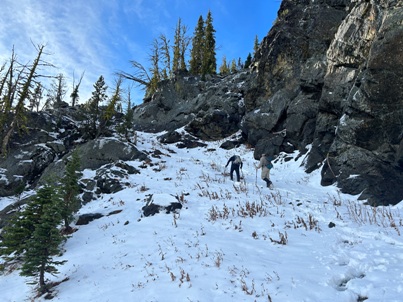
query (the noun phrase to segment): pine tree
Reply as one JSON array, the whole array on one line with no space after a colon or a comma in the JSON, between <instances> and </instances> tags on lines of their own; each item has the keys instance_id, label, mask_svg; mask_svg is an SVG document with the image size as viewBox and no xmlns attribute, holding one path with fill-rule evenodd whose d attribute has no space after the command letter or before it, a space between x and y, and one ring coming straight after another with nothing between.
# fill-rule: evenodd
<instances>
[{"instance_id":1,"label":"pine tree","mask_svg":"<svg viewBox=\"0 0 403 302\"><path fill-rule=\"evenodd\" d=\"M229 74L229 70L228 65L226 60L226 56L224 55L223 57L221 66L219 68L219 74L222 75L227 75Z\"/></svg>"},{"instance_id":2,"label":"pine tree","mask_svg":"<svg viewBox=\"0 0 403 302\"><path fill-rule=\"evenodd\" d=\"M192 43L191 55L190 64L190 73L196 75L200 75L202 72L202 68L204 48L204 40L205 32L204 21L202 16L200 16L193 36Z\"/></svg>"},{"instance_id":3,"label":"pine tree","mask_svg":"<svg viewBox=\"0 0 403 302\"><path fill-rule=\"evenodd\" d=\"M173 52L173 59L172 72L175 73L179 70L180 62L181 42L182 35L181 34L182 25L181 24L181 20L179 17L178 22L175 31L174 39Z\"/></svg>"},{"instance_id":4,"label":"pine tree","mask_svg":"<svg viewBox=\"0 0 403 302\"><path fill-rule=\"evenodd\" d=\"M147 86L146 93L146 97L153 95L157 90L158 84L161 80L161 76L159 67L160 51L159 44L157 39L155 39L152 45L151 53L150 58L152 65L150 69L151 75L152 73L151 78Z\"/></svg>"},{"instance_id":5,"label":"pine tree","mask_svg":"<svg viewBox=\"0 0 403 302\"><path fill-rule=\"evenodd\" d=\"M52 85L52 87L54 91L54 98L55 100L54 107L57 107L56 108L60 107L63 101L65 95L67 91L66 86L67 88L67 86L64 75L62 74L60 74L56 76L56 80Z\"/></svg>"},{"instance_id":6,"label":"pine tree","mask_svg":"<svg viewBox=\"0 0 403 302\"><path fill-rule=\"evenodd\" d=\"M252 57L250 53L249 53L245 62L244 67L245 68L249 68L252 62Z\"/></svg>"},{"instance_id":7,"label":"pine tree","mask_svg":"<svg viewBox=\"0 0 403 302\"><path fill-rule=\"evenodd\" d=\"M117 129L120 134L124 135L127 141L131 142L131 140L130 136L133 125L133 119L134 115L133 112L131 98L131 94L129 90L127 100L127 105L126 112L124 116L123 121L118 127Z\"/></svg>"},{"instance_id":8,"label":"pine tree","mask_svg":"<svg viewBox=\"0 0 403 302\"><path fill-rule=\"evenodd\" d=\"M244 66L242 62L240 57L239 56L237 66L238 70L242 70L244 67Z\"/></svg>"},{"instance_id":9,"label":"pine tree","mask_svg":"<svg viewBox=\"0 0 403 302\"><path fill-rule=\"evenodd\" d=\"M100 119L99 127L97 136L99 137L101 135L105 132L109 122L112 118L116 111L117 104L121 101L121 89L120 87L122 82L122 78L120 77L116 80L116 85L114 93Z\"/></svg>"},{"instance_id":10,"label":"pine tree","mask_svg":"<svg viewBox=\"0 0 403 302\"><path fill-rule=\"evenodd\" d=\"M54 275L58 273L56 266L64 263L66 261L53 261L53 255L61 254L60 245L65 238L60 233L58 226L61 221L61 217L59 208L60 204L60 198L55 188L51 186L46 185L38 190L36 198L32 202L37 206L40 211L37 222L34 225L34 229L30 237L24 244L25 250L23 257L23 262L20 275L25 276L38 277L39 292L43 293L48 290L45 281L45 272Z\"/></svg>"},{"instance_id":11,"label":"pine tree","mask_svg":"<svg viewBox=\"0 0 403 302\"><path fill-rule=\"evenodd\" d=\"M25 250L25 244L32 234L34 230L35 220L27 219L28 208L21 213L17 213L13 215L7 224L2 231L2 240L0 243L0 255L3 255L6 260L11 261L15 259L20 259Z\"/></svg>"},{"instance_id":12,"label":"pine tree","mask_svg":"<svg viewBox=\"0 0 403 302\"><path fill-rule=\"evenodd\" d=\"M3 238L1 245L0 254L4 255L6 260L10 260L17 259L22 260L21 275L38 277L39 292L42 293L46 291L46 285L44 276L46 272L53 274L57 273L56 265L64 263L66 261L53 261L52 256L60 254L60 245L65 238L60 234L58 227L62 218L60 212L61 197L53 186L46 185L39 189L36 195L19 214L14 216L8 225L3 229L2 234Z\"/></svg>"},{"instance_id":13,"label":"pine tree","mask_svg":"<svg viewBox=\"0 0 403 302\"><path fill-rule=\"evenodd\" d=\"M255 56L257 52L259 47L259 42L257 34L255 37L254 44L254 49L253 47L254 52L253 55Z\"/></svg>"},{"instance_id":14,"label":"pine tree","mask_svg":"<svg viewBox=\"0 0 403 302\"><path fill-rule=\"evenodd\" d=\"M18 257L26 251L26 243L31 237L36 225L40 222L40 218L43 213L43 205L52 201L43 197L48 195L50 187L46 187L38 191L38 194L34 197L20 213L14 215L11 219L9 224L3 228L2 235L3 239L1 243L1 254L6 255L11 255L8 259L20 258Z\"/></svg>"},{"instance_id":15,"label":"pine tree","mask_svg":"<svg viewBox=\"0 0 403 302\"><path fill-rule=\"evenodd\" d=\"M202 75L211 74L215 74L217 66L216 65L216 53L215 48L216 44L215 37L215 30L213 26L213 20L212 16L211 11L209 11L205 22L205 26L204 47L203 53L202 70Z\"/></svg>"},{"instance_id":16,"label":"pine tree","mask_svg":"<svg viewBox=\"0 0 403 302\"><path fill-rule=\"evenodd\" d=\"M36 85L32 96L30 96L29 110L32 112L34 109L35 107L37 112L39 111L39 105L43 95L43 88L41 83L36 83Z\"/></svg>"},{"instance_id":17,"label":"pine tree","mask_svg":"<svg viewBox=\"0 0 403 302\"><path fill-rule=\"evenodd\" d=\"M90 116L89 123L87 130L87 133L90 137L95 138L97 133L97 123L100 117L100 106L107 98L106 90L108 88L105 83L103 75L101 75L97 81L93 86L95 90L91 93L93 94L86 104L86 108Z\"/></svg>"},{"instance_id":18,"label":"pine tree","mask_svg":"<svg viewBox=\"0 0 403 302\"><path fill-rule=\"evenodd\" d=\"M235 60L234 58L231 62L230 72L232 73L236 73L237 71L237 65Z\"/></svg>"},{"instance_id":19,"label":"pine tree","mask_svg":"<svg viewBox=\"0 0 403 302\"><path fill-rule=\"evenodd\" d=\"M92 95L89 101L89 106L96 111L100 110L99 109L99 107L107 98L107 96L106 91L108 87L105 83L104 77L101 75L93 86L95 90L92 93Z\"/></svg>"},{"instance_id":20,"label":"pine tree","mask_svg":"<svg viewBox=\"0 0 403 302\"><path fill-rule=\"evenodd\" d=\"M64 228L67 233L71 231L70 223L72 219L72 214L78 210L80 201L78 196L80 189L78 182L79 180L80 158L77 150L72 152L71 158L67 164L65 170L64 176L61 180L61 193L63 200L61 204L61 215L64 222Z\"/></svg>"}]
</instances>

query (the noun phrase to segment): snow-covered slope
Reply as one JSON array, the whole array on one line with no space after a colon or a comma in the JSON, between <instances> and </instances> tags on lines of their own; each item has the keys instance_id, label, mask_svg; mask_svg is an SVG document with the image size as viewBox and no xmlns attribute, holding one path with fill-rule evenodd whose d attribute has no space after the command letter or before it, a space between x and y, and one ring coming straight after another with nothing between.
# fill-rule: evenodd
<instances>
[{"instance_id":1,"label":"snow-covered slope","mask_svg":"<svg viewBox=\"0 0 403 302\"><path fill-rule=\"evenodd\" d=\"M341 194L336 187L321 187L319 171L307 174L302 171L303 157L298 158L296 153L290 161L280 156L271 172L274 190L267 189L254 167L253 150L244 147L229 151L218 148L222 142L208 142L207 148L179 149L172 145L162 145L157 142L155 134L138 133L138 149L149 151L159 149L164 154L159 158L152 158L152 165L143 168L144 163L136 161L126 162L142 171L124 180L131 185L118 193L106 195L85 205L77 214L92 213L107 214L118 209L122 212L95 220L78 228L64 246L65 251L60 259L69 261L59 268L59 276L46 276L53 282L63 281L54 289L55 301L244 301L401 301L403 288L403 251L401 206L372 208L365 206L353 196ZM34 298L35 287L26 284L31 280L19 276L17 270L0 275L0 301L45 301L44 297ZM151 193L155 203L175 200L174 195L182 201L183 207L178 213L162 214L143 218L141 209ZM242 183L233 183L225 173L224 167L229 157L237 152L244 162ZM85 175L91 175L92 171L86 170Z\"/></svg>"}]
</instances>

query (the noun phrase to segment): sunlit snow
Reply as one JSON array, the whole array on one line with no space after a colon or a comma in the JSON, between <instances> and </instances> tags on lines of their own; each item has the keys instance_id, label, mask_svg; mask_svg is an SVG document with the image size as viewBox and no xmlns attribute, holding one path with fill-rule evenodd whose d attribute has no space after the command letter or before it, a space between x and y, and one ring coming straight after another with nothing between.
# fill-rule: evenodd
<instances>
[{"instance_id":1,"label":"sunlit snow","mask_svg":"<svg viewBox=\"0 0 403 302\"><path fill-rule=\"evenodd\" d=\"M156 140L157 134L138 133L138 149L146 151L160 150L163 154L160 158L151 157L151 164L138 161L126 162L141 171L124 180L126 189L114 194L105 194L83 206L77 214L98 213L105 215L117 210L123 210L117 214L106 216L82 226L65 243L64 252L60 259L69 261L60 267L58 276L47 275L48 282L64 281L55 287L53 301L208 301L347 301L402 301L403 283L403 265L402 218L400 206L370 208L353 196L341 194L335 186L320 187L320 170L307 175L301 166L305 158L293 154L291 159L281 155L275 163L270 175L275 186L273 190L266 188L254 166L253 150L245 147L236 148L244 163L241 183L235 183L230 180L224 167L228 159L235 151L219 149L221 142L207 142L206 148L180 149L174 145L162 145ZM0 301L45 301L44 297L35 298L35 287L27 284L31 279L19 276L17 269L0 275ZM162 213L143 218L141 209L152 193L155 203L173 202L178 196L184 207L177 213ZM86 177L95 173L85 170Z\"/></svg>"}]
</instances>

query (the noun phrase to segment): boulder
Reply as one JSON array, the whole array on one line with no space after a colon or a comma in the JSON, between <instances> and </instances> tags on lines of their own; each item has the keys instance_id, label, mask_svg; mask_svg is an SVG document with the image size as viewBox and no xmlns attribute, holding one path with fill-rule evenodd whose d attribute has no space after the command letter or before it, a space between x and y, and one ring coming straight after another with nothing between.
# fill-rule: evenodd
<instances>
[{"instance_id":1,"label":"boulder","mask_svg":"<svg viewBox=\"0 0 403 302\"><path fill-rule=\"evenodd\" d=\"M137 160L147 160L147 155L137 149L135 145L131 143L123 141L113 137L102 137L95 140L92 140L77 147L80 158L81 164L81 169L91 169L95 170L103 165L120 161Z\"/></svg>"},{"instance_id":2,"label":"boulder","mask_svg":"<svg viewBox=\"0 0 403 302\"><path fill-rule=\"evenodd\" d=\"M77 222L74 224L79 225L86 225L90 223L91 221L102 218L105 215L103 215L99 213L89 213L87 214L83 214L79 216Z\"/></svg>"}]
</instances>

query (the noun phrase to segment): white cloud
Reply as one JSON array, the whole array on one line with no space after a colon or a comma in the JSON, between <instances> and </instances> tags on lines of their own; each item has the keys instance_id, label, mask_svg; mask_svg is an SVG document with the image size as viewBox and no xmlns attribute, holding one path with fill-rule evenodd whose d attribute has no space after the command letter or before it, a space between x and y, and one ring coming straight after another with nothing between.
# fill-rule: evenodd
<instances>
[{"instance_id":1,"label":"white cloud","mask_svg":"<svg viewBox=\"0 0 403 302\"><path fill-rule=\"evenodd\" d=\"M31 61L37 56L36 48L31 44L40 45L45 45L45 51L48 55L42 58L47 62L57 67L57 69L45 70L51 75L62 73L66 76L69 87L72 86L72 80L73 72L77 76L85 70L86 74L82 84L82 101L86 100L85 95L89 96L93 84L101 74L107 77L111 74L109 63L105 58L112 56L106 44L108 32L104 27L104 20L102 16L102 10L96 3L77 1L71 1L67 4L60 5L55 1L13 1L7 0L1 5L8 13L0 15L0 59L2 63L9 59L13 45L18 58L23 63Z\"/></svg>"}]
</instances>

